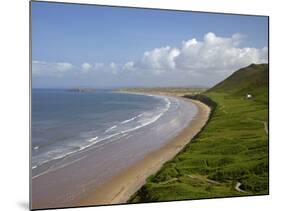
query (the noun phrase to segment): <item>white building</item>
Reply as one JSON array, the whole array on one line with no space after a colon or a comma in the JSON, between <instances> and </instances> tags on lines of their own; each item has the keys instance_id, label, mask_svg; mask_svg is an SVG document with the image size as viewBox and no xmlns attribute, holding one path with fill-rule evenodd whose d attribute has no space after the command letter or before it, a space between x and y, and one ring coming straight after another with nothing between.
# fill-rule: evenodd
<instances>
[{"instance_id":1,"label":"white building","mask_svg":"<svg viewBox=\"0 0 281 211\"><path fill-rule=\"evenodd\" d=\"M246 97L247 99L251 99L252 97L252 95L248 93L247 93Z\"/></svg>"}]
</instances>

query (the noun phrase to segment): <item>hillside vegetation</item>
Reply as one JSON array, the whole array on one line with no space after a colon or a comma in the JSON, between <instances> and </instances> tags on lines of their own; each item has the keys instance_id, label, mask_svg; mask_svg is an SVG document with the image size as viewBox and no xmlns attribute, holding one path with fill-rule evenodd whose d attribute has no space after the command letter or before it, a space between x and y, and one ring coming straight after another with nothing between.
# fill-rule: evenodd
<instances>
[{"instance_id":1,"label":"hillside vegetation","mask_svg":"<svg viewBox=\"0 0 281 211\"><path fill-rule=\"evenodd\" d=\"M208 98L216 103L208 123L205 127L190 144L185 147L175 158L165 164L156 174L149 177L146 184L138 191L133 195L129 201L133 203L140 202L162 201L205 198L250 195L259 195L268 194L268 161L268 68L267 64L253 65L238 70L225 80L203 93L203 98ZM250 100L246 98L247 92L253 96ZM192 96L201 99L202 95Z\"/></svg>"},{"instance_id":2,"label":"hillside vegetation","mask_svg":"<svg viewBox=\"0 0 281 211\"><path fill-rule=\"evenodd\" d=\"M263 101L263 103L268 104L268 89L269 79L268 64L261 64L257 65L252 63L250 66L241 69L235 72L230 76L226 79L207 91L208 94L214 92L231 94L233 96L244 96L248 93L254 96L254 101Z\"/></svg>"}]
</instances>

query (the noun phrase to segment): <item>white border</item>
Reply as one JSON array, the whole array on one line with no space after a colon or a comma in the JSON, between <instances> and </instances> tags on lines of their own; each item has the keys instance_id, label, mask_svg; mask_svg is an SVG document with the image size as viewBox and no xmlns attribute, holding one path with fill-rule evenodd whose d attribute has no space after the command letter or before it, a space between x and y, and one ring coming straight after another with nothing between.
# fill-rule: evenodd
<instances>
[{"instance_id":1,"label":"white border","mask_svg":"<svg viewBox=\"0 0 281 211\"><path fill-rule=\"evenodd\" d=\"M28 209L28 167L29 117L29 53L29 4L28 0L8 0L1 2L0 12L1 30L0 48L1 50L1 80L0 84L1 98L1 114L0 153L1 171L0 176L1 186L0 190L1 210L11 210L15 211ZM273 210L280 205L278 200L280 197L280 158L281 140L278 136L281 103L279 90L281 90L280 85L280 48L280 8L276 0L202 0L170 0L165 1L161 0L71 0L71 2L101 4L155 8L187 10L249 14L266 15L270 15L270 96L270 196L202 200L162 203L157 203L134 205L126 205L71 209L66 210L98 210L102 211L113 210L131 210L132 208L137 211L145 209L150 210L160 209L163 210L182 210L186 209L193 210L229 210L227 211L236 210Z\"/></svg>"}]
</instances>

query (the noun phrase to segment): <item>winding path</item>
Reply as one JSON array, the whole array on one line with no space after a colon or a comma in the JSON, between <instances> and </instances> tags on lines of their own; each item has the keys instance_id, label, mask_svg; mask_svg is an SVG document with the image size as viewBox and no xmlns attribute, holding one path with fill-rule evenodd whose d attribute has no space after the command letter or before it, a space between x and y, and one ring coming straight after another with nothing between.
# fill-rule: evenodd
<instances>
[{"instance_id":1,"label":"winding path","mask_svg":"<svg viewBox=\"0 0 281 211\"><path fill-rule=\"evenodd\" d=\"M237 182L235 186L235 190L242 193L247 193L247 192L239 188L241 187L239 186L243 185L239 182Z\"/></svg>"}]
</instances>

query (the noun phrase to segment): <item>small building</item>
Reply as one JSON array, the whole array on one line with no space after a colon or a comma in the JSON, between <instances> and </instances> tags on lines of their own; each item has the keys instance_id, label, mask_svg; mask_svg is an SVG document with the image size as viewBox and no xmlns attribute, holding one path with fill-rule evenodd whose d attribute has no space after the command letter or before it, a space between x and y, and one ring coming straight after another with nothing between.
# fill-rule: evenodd
<instances>
[{"instance_id":1,"label":"small building","mask_svg":"<svg viewBox=\"0 0 281 211\"><path fill-rule=\"evenodd\" d=\"M253 96L249 93L247 93L246 96L247 99L251 99L252 97Z\"/></svg>"}]
</instances>

